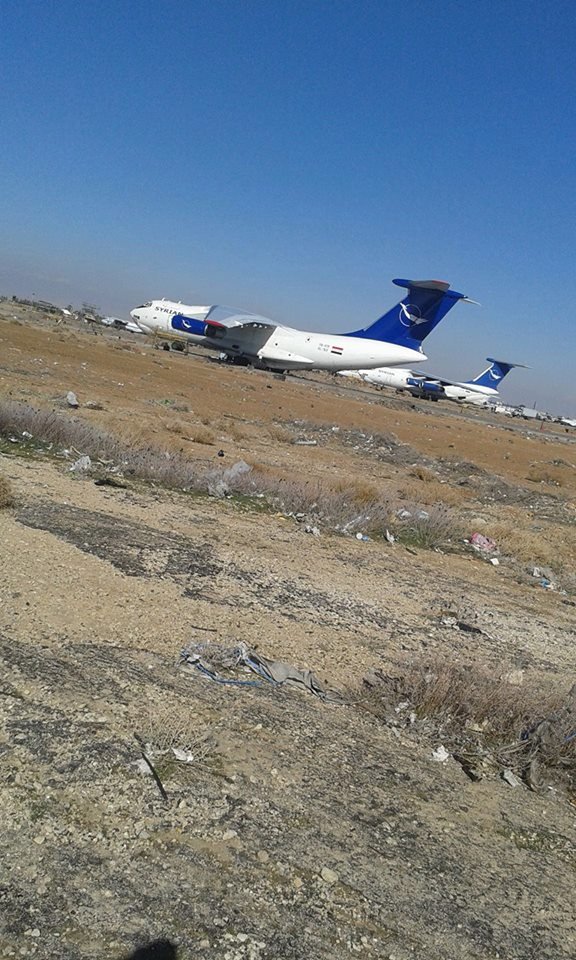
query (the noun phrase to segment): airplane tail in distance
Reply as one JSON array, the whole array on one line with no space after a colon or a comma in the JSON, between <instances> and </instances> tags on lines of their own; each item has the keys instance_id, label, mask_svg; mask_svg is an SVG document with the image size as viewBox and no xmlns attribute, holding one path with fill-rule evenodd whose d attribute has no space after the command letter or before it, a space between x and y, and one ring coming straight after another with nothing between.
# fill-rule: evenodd
<instances>
[{"instance_id":1,"label":"airplane tail in distance","mask_svg":"<svg viewBox=\"0 0 576 960\"><path fill-rule=\"evenodd\" d=\"M472 302L462 294L450 289L449 283L435 280L421 281L394 279L396 285L407 288L408 295L381 317L368 327L346 334L350 336L383 341L419 349L422 342L449 311L460 300Z\"/></svg>"},{"instance_id":2,"label":"airplane tail in distance","mask_svg":"<svg viewBox=\"0 0 576 960\"><path fill-rule=\"evenodd\" d=\"M492 358L486 358L491 365L480 374L471 380L466 382L477 386L497 388L500 383L512 368L524 366L525 365L496 360Z\"/></svg>"}]
</instances>

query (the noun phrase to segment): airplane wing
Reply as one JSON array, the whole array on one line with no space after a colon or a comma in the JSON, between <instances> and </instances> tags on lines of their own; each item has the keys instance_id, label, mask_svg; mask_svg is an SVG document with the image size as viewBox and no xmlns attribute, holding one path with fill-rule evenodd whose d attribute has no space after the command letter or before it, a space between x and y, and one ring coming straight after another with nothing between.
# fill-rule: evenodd
<instances>
[{"instance_id":1,"label":"airplane wing","mask_svg":"<svg viewBox=\"0 0 576 960\"><path fill-rule=\"evenodd\" d=\"M427 385L434 385L438 387L451 386L461 387L467 390L467 386L461 382L453 381L448 379L435 376L429 376L422 372L418 371L417 372L411 371L411 377L414 382L418 381L418 385L425 383Z\"/></svg>"},{"instance_id":2,"label":"airplane wing","mask_svg":"<svg viewBox=\"0 0 576 960\"><path fill-rule=\"evenodd\" d=\"M268 318L262 316L244 312L235 308L227 307L219 305L215 305L210 308L203 322L216 327L258 329L268 329L270 334L278 325Z\"/></svg>"}]
</instances>

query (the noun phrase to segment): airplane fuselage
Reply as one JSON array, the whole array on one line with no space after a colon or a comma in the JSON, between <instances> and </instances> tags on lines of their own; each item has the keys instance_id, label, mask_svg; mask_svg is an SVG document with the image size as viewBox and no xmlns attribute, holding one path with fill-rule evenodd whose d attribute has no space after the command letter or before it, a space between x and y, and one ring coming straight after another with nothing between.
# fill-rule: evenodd
<instances>
[{"instance_id":1,"label":"airplane fuselage","mask_svg":"<svg viewBox=\"0 0 576 960\"><path fill-rule=\"evenodd\" d=\"M131 316L146 333L155 334L161 338L182 340L232 356L244 357L256 365L278 370L311 369L333 371L419 363L426 359L423 352L398 344L358 337L303 331L281 325L272 326L254 322L239 335L239 328L222 324L207 323L206 319L211 307L187 305L165 300L156 300L131 310Z\"/></svg>"},{"instance_id":2,"label":"airplane fuselage","mask_svg":"<svg viewBox=\"0 0 576 960\"><path fill-rule=\"evenodd\" d=\"M411 370L396 368L380 368L382 369L359 370L359 374L362 380L377 386L384 386L399 390L408 391L415 397L433 396L458 402L467 402L479 405L485 405L490 397L498 396L498 389L479 385L459 383L451 384L442 384L431 379L422 378L420 374L414 374Z\"/></svg>"}]
</instances>

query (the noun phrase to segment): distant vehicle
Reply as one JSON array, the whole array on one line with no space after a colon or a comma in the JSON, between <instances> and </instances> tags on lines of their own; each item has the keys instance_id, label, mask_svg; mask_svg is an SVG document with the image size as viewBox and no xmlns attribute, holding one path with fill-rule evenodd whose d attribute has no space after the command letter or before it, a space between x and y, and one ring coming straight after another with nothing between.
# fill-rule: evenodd
<instances>
[{"instance_id":1,"label":"distant vehicle","mask_svg":"<svg viewBox=\"0 0 576 960\"><path fill-rule=\"evenodd\" d=\"M498 387L501 382L514 367L520 367L525 365L486 358L491 365L473 379L462 383L434 377L404 369L392 369L384 368L358 371L360 378L366 382L380 386L388 386L400 391L407 391L416 397L436 400L442 398L459 402L465 402L487 407L489 401L498 397Z\"/></svg>"},{"instance_id":2,"label":"distant vehicle","mask_svg":"<svg viewBox=\"0 0 576 960\"><path fill-rule=\"evenodd\" d=\"M222 306L190 306L165 300L153 300L134 308L130 315L144 332L164 338L184 338L190 342L248 362L261 368L284 371L300 369L319 370L367 369L376 367L418 363L426 360L421 343L459 300L469 301L464 295L450 289L450 285L443 281L418 281L395 279L394 283L409 290L407 296L371 325L345 334L332 334L304 331L278 324L265 317Z\"/></svg>"}]
</instances>

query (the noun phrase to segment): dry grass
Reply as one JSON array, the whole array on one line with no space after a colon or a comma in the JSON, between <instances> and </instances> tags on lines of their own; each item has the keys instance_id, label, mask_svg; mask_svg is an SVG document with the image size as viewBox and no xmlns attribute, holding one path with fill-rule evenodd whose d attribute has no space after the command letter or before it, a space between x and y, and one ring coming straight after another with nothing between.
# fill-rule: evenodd
<instances>
[{"instance_id":1,"label":"dry grass","mask_svg":"<svg viewBox=\"0 0 576 960\"><path fill-rule=\"evenodd\" d=\"M427 505L425 509L417 505L405 504L402 509L411 515L407 517L400 516L393 525L393 529L400 541L405 544L426 549L444 550L459 547L464 537L464 529L462 521L452 510L443 504Z\"/></svg>"},{"instance_id":2,"label":"dry grass","mask_svg":"<svg viewBox=\"0 0 576 960\"><path fill-rule=\"evenodd\" d=\"M218 423L218 429L220 433L224 434L232 440L238 442L247 439L250 435L249 431L240 422L226 418L222 418Z\"/></svg>"},{"instance_id":3,"label":"dry grass","mask_svg":"<svg viewBox=\"0 0 576 960\"><path fill-rule=\"evenodd\" d=\"M190 431L189 427L180 420L163 421L163 428L168 432L183 437L187 436Z\"/></svg>"},{"instance_id":4,"label":"dry grass","mask_svg":"<svg viewBox=\"0 0 576 960\"><path fill-rule=\"evenodd\" d=\"M89 454L93 462L113 466L129 477L155 482L169 487L192 490L204 490L206 486L204 478L195 465L182 455L150 446L139 445L136 438L125 439L111 434L91 424L80 417L12 402L2 402L0 406L0 436L21 436L26 433L31 434L33 439L28 443L42 444L41 452L62 456L63 451L69 451L69 455Z\"/></svg>"},{"instance_id":5,"label":"dry grass","mask_svg":"<svg viewBox=\"0 0 576 960\"><path fill-rule=\"evenodd\" d=\"M552 462L532 463L527 473L527 479L533 482L546 484L558 487L576 489L576 469L570 464L564 462Z\"/></svg>"},{"instance_id":6,"label":"dry grass","mask_svg":"<svg viewBox=\"0 0 576 960\"><path fill-rule=\"evenodd\" d=\"M576 564L576 544L572 528L565 529L560 527L548 528L542 525L538 531L533 531L517 523L510 521L501 521L489 525L488 530L489 536L495 540L501 553L512 557L525 564L544 565L559 571Z\"/></svg>"},{"instance_id":7,"label":"dry grass","mask_svg":"<svg viewBox=\"0 0 576 960\"><path fill-rule=\"evenodd\" d=\"M561 773L573 782L576 774L576 685L562 688L538 677L518 685L510 682L496 671L476 664L458 663L438 658L426 663L404 662L394 665L389 674L380 671L361 702L363 707L380 718L405 717L407 723L421 722L435 740L448 745L453 751L474 750L479 758L488 752L503 765L516 767L524 773L536 757L540 763ZM397 704L404 704L399 713Z\"/></svg>"},{"instance_id":8,"label":"dry grass","mask_svg":"<svg viewBox=\"0 0 576 960\"><path fill-rule=\"evenodd\" d=\"M425 466L421 465L415 465L409 470L409 475L427 483L437 481L437 477L434 472Z\"/></svg>"},{"instance_id":9,"label":"dry grass","mask_svg":"<svg viewBox=\"0 0 576 960\"><path fill-rule=\"evenodd\" d=\"M271 424L267 429L269 437L277 443L288 444L292 443L294 436L293 432L280 424Z\"/></svg>"},{"instance_id":10,"label":"dry grass","mask_svg":"<svg viewBox=\"0 0 576 960\"><path fill-rule=\"evenodd\" d=\"M15 502L14 494L11 482L4 474L0 473L0 509L6 509L14 506Z\"/></svg>"},{"instance_id":11,"label":"dry grass","mask_svg":"<svg viewBox=\"0 0 576 960\"><path fill-rule=\"evenodd\" d=\"M150 753L154 756L165 754L174 749L179 749L189 751L201 761L213 747L211 732L207 730L201 731L198 725L198 718L180 704L159 704L149 705L147 714L143 716L139 722L139 732L142 739L150 748Z\"/></svg>"},{"instance_id":12,"label":"dry grass","mask_svg":"<svg viewBox=\"0 0 576 960\"><path fill-rule=\"evenodd\" d=\"M442 503L447 506L454 507L474 497L474 490L468 487L456 486L446 482L442 483L436 476L432 480L420 481L410 476L404 481L398 483L398 495L405 499L419 501L426 505Z\"/></svg>"},{"instance_id":13,"label":"dry grass","mask_svg":"<svg viewBox=\"0 0 576 960\"><path fill-rule=\"evenodd\" d=\"M206 427L199 425L193 425L190 427L186 428L184 433L182 434L186 440L199 444L206 445L214 445L216 438L214 432Z\"/></svg>"}]
</instances>

